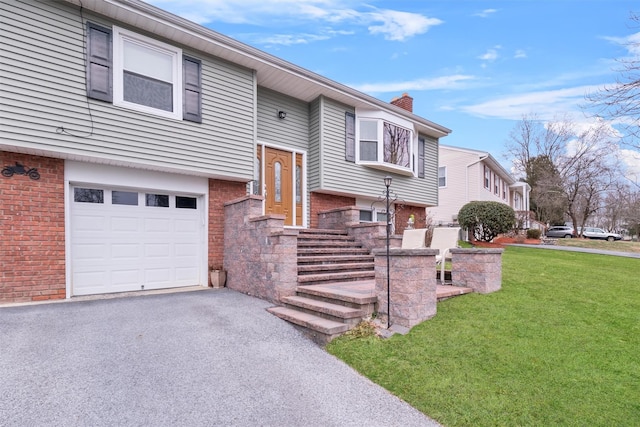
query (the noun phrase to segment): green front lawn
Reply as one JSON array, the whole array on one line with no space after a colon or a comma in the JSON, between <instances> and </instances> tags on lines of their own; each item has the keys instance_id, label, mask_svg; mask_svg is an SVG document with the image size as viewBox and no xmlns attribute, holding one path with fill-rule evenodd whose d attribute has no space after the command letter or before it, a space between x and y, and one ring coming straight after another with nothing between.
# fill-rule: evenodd
<instances>
[{"instance_id":1,"label":"green front lawn","mask_svg":"<svg viewBox=\"0 0 640 427\"><path fill-rule=\"evenodd\" d=\"M396 335L386 340L371 337L354 339L343 337L331 343L326 349L365 375L445 426L639 426L640 419L640 260L599 255L515 247L507 247L503 257L503 290L489 295L472 294L439 302L437 316L417 326L406 336Z\"/></svg>"}]
</instances>

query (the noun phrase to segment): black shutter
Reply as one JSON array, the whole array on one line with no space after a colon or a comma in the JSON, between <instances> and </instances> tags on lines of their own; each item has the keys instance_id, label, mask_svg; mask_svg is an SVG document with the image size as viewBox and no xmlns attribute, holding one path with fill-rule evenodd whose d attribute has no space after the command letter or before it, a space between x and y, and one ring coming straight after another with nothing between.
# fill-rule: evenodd
<instances>
[{"instance_id":1,"label":"black shutter","mask_svg":"<svg viewBox=\"0 0 640 427\"><path fill-rule=\"evenodd\" d=\"M425 139L419 136L418 141L418 177L420 178L424 178L425 176Z\"/></svg>"},{"instance_id":2,"label":"black shutter","mask_svg":"<svg viewBox=\"0 0 640 427\"><path fill-rule=\"evenodd\" d=\"M113 102L112 77L112 72L113 68L112 61L112 30L87 22L87 68L86 72L87 86L87 97L109 102Z\"/></svg>"},{"instance_id":3,"label":"black shutter","mask_svg":"<svg viewBox=\"0 0 640 427\"><path fill-rule=\"evenodd\" d=\"M356 145L355 140L355 114L349 112L345 112L345 160L351 162L355 162Z\"/></svg>"},{"instance_id":4,"label":"black shutter","mask_svg":"<svg viewBox=\"0 0 640 427\"><path fill-rule=\"evenodd\" d=\"M202 102L201 77L201 61L183 55L183 119L199 123L202 123L202 113L201 106Z\"/></svg>"}]
</instances>

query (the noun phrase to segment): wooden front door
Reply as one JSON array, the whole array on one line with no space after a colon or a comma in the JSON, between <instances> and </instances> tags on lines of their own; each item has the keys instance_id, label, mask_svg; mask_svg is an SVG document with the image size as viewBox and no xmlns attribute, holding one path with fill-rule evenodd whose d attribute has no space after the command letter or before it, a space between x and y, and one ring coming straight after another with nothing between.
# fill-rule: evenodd
<instances>
[{"instance_id":1,"label":"wooden front door","mask_svg":"<svg viewBox=\"0 0 640 427\"><path fill-rule=\"evenodd\" d=\"M294 225L293 196L293 158L292 153L272 148L265 147L265 157L264 161L265 173L265 214L281 214L285 215L285 225Z\"/></svg>"}]
</instances>

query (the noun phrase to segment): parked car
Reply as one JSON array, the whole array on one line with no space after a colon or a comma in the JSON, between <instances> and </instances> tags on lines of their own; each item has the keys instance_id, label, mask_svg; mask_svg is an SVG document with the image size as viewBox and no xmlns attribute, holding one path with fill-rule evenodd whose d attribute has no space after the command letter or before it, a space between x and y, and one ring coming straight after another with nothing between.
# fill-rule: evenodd
<instances>
[{"instance_id":1,"label":"parked car","mask_svg":"<svg viewBox=\"0 0 640 427\"><path fill-rule=\"evenodd\" d=\"M585 227L582 233L582 237L593 239L601 239L609 241L619 240L623 239L621 235L617 233L607 232L600 228L590 227Z\"/></svg>"},{"instance_id":2,"label":"parked car","mask_svg":"<svg viewBox=\"0 0 640 427\"><path fill-rule=\"evenodd\" d=\"M554 226L547 229L546 234L547 237L566 238L570 238L575 237L575 232L573 227L567 226Z\"/></svg>"}]
</instances>

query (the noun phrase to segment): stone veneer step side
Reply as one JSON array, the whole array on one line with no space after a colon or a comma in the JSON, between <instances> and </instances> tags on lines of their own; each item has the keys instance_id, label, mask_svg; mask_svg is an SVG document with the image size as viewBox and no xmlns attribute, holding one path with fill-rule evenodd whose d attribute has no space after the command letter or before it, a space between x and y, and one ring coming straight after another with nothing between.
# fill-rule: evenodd
<instances>
[{"instance_id":1,"label":"stone veneer step side","mask_svg":"<svg viewBox=\"0 0 640 427\"><path fill-rule=\"evenodd\" d=\"M291 296L283 299L284 303L298 307L323 313L337 318L346 319L351 319L365 316L363 310L335 304L329 302L312 299L300 296Z\"/></svg>"},{"instance_id":2,"label":"stone veneer step side","mask_svg":"<svg viewBox=\"0 0 640 427\"><path fill-rule=\"evenodd\" d=\"M298 325L326 335L333 335L340 334L349 330L349 325L327 319L314 315L289 308L283 307L273 307L266 310L277 316Z\"/></svg>"}]
</instances>

